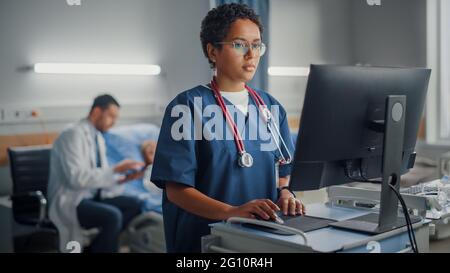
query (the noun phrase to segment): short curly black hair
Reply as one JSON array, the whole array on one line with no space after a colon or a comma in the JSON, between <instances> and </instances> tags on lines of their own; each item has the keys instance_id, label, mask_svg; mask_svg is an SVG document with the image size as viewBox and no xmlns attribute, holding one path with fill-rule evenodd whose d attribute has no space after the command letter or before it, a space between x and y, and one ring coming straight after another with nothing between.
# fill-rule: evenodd
<instances>
[{"instance_id":1,"label":"short curly black hair","mask_svg":"<svg viewBox=\"0 0 450 273\"><path fill-rule=\"evenodd\" d=\"M215 44L223 41L227 35L232 23L239 19L248 19L255 23L258 27L262 36L263 31L264 29L259 17L251 8L244 4L230 3L232 4L223 4L209 11L208 13L201 23L201 28L200 37L203 51L210 64L211 68L214 68L214 63L209 58L207 50L207 44L210 43L220 49L220 45Z\"/></svg>"}]
</instances>

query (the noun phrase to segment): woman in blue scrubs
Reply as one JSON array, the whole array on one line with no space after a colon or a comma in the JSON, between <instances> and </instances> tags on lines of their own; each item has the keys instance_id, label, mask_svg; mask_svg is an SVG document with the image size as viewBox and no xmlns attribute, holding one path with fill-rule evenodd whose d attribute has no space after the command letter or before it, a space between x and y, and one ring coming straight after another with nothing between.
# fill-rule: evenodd
<instances>
[{"instance_id":1,"label":"woman in blue scrubs","mask_svg":"<svg viewBox=\"0 0 450 273\"><path fill-rule=\"evenodd\" d=\"M160 132L151 179L155 184L164 189L163 198L163 210L167 248L168 252L201 252L201 236L209 234L209 224L232 217L262 218L267 220L276 218L276 212L280 210L286 215L304 214L304 207L288 188L291 166L288 161L276 168L281 151L263 149L264 145L271 142L271 138L251 137L254 131L260 132L265 126L260 126L265 117L260 110L258 96L270 111L276 105L279 113L275 115L281 136L285 143L285 152L293 155L293 146L289 131L286 113L282 106L270 95L262 91L255 91L245 85L253 77L265 48L261 38L263 28L255 12L245 5L235 4L225 4L211 10L203 20L200 34L203 50L216 74L210 84L201 85L180 93L167 107ZM212 119L216 121L215 126L209 126ZM228 111L233 108L237 111Z\"/></svg>"}]
</instances>

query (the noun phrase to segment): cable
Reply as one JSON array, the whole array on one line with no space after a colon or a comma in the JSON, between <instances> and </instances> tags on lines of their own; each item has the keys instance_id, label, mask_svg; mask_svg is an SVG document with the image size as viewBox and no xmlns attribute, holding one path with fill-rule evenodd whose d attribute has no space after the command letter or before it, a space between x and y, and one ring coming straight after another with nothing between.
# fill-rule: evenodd
<instances>
[{"instance_id":1,"label":"cable","mask_svg":"<svg viewBox=\"0 0 450 273\"><path fill-rule=\"evenodd\" d=\"M405 216L406 224L408 229L408 233L412 248L414 253L418 253L417 244L415 237L415 235L409 215L408 210L405 203L403 199L399 199L401 203L403 211ZM397 191L393 189L397 196L398 197L399 196Z\"/></svg>"},{"instance_id":2,"label":"cable","mask_svg":"<svg viewBox=\"0 0 450 273\"><path fill-rule=\"evenodd\" d=\"M417 246L417 244L413 227L411 222L406 204L402 196L401 195L393 185L389 184L390 187L396 195L400 202L404 213L408 232L409 239L411 244L411 247L414 253L419 253Z\"/></svg>"},{"instance_id":3,"label":"cable","mask_svg":"<svg viewBox=\"0 0 450 273\"><path fill-rule=\"evenodd\" d=\"M408 209L404 200L400 193L391 185L390 185L394 192L395 192L401 203L407 222L409 222L411 232L415 247L416 250L415 253L418 253L417 241L416 240L415 234L413 229L412 224L408 211Z\"/></svg>"}]
</instances>

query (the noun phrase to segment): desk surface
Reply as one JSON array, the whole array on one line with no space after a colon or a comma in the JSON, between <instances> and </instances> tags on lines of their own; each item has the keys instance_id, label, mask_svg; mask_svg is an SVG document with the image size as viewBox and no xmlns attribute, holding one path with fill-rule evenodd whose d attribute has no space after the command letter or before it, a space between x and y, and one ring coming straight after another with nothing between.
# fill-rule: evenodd
<instances>
[{"instance_id":1,"label":"desk surface","mask_svg":"<svg viewBox=\"0 0 450 273\"><path fill-rule=\"evenodd\" d=\"M357 246L366 247L367 243L371 241L384 240L385 249L394 249L398 248L403 249L402 245L409 241L406 231L406 227L402 228L379 235L373 236L367 234L327 227L322 229L312 231L306 233L308 240L308 244L313 250L321 252L333 252L354 246L357 250ZM369 213L369 211L360 209L347 208L322 204L312 204L307 207L307 215L337 220L338 221L360 216ZM303 237L295 235L284 236L253 229L249 227L245 227L238 224L214 223L211 228L226 230L232 228L237 232L251 234L254 236L259 236L263 239L273 239L291 244L304 245ZM422 225L421 222L417 227Z\"/></svg>"}]
</instances>

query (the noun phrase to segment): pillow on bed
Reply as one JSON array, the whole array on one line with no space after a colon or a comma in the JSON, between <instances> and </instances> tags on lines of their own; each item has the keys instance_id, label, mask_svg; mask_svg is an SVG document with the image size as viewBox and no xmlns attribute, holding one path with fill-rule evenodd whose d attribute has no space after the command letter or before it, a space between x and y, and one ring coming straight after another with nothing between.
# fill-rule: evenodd
<instances>
[{"instance_id":1,"label":"pillow on bed","mask_svg":"<svg viewBox=\"0 0 450 273\"><path fill-rule=\"evenodd\" d=\"M127 158L142 161L144 160L140 149L141 145L144 141L149 139L156 140L158 139L159 131L160 130L158 126L151 124L137 124L133 125L116 126L104 134L105 141L107 149L107 157L110 165L114 165L122 160Z\"/></svg>"},{"instance_id":2,"label":"pillow on bed","mask_svg":"<svg viewBox=\"0 0 450 273\"><path fill-rule=\"evenodd\" d=\"M111 134L116 136L120 136L121 138L125 139L134 143L141 143L146 140L150 139L157 140L159 134L160 128L154 124L150 124L142 123L143 124L138 124L118 126L114 127L109 130L107 134Z\"/></svg>"}]
</instances>

